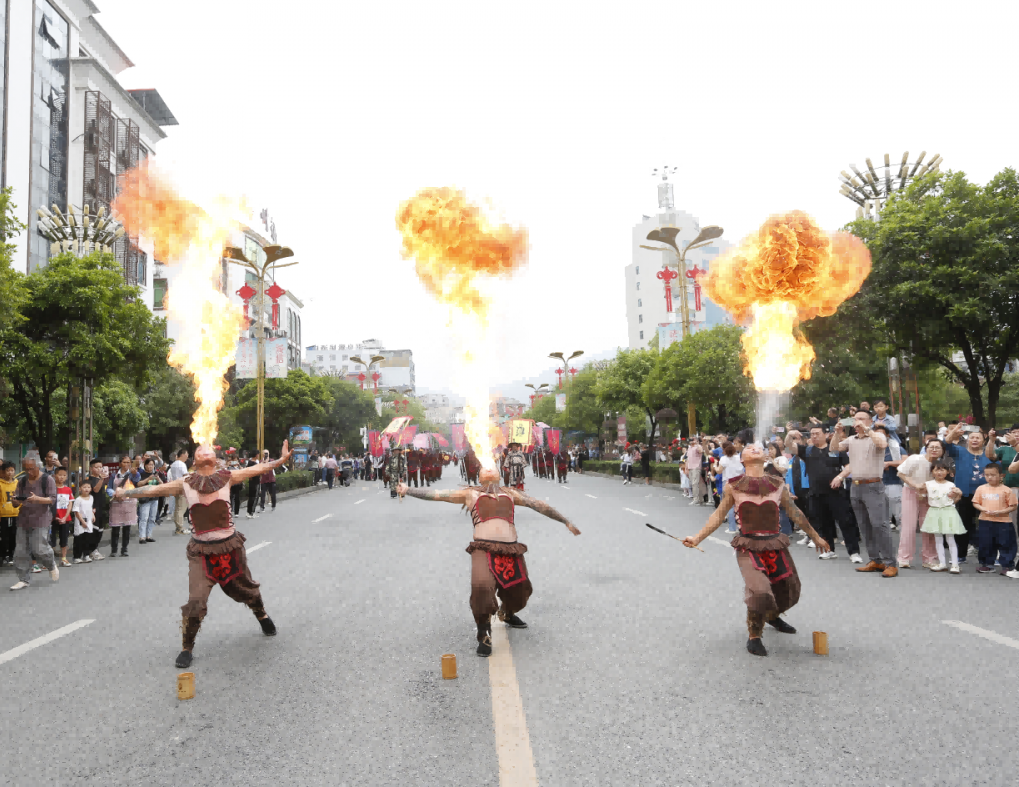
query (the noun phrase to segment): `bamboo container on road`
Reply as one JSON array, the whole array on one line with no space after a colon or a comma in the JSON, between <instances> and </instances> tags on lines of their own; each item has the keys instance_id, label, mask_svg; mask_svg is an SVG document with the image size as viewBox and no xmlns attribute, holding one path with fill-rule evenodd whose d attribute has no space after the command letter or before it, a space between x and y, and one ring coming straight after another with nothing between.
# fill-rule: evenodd
<instances>
[{"instance_id":1,"label":"bamboo container on road","mask_svg":"<svg viewBox=\"0 0 1019 787\"><path fill-rule=\"evenodd\" d=\"M815 631L813 634L813 648L815 654L825 656L829 655L827 634L824 632Z\"/></svg>"},{"instance_id":2,"label":"bamboo container on road","mask_svg":"<svg viewBox=\"0 0 1019 787\"><path fill-rule=\"evenodd\" d=\"M177 683L177 695L179 700L188 700L193 698L195 694L195 677L193 672L184 672L178 674Z\"/></svg>"},{"instance_id":3,"label":"bamboo container on road","mask_svg":"<svg viewBox=\"0 0 1019 787\"><path fill-rule=\"evenodd\" d=\"M442 675L443 679L457 679L457 669L456 656L453 654L444 654L441 659Z\"/></svg>"}]
</instances>

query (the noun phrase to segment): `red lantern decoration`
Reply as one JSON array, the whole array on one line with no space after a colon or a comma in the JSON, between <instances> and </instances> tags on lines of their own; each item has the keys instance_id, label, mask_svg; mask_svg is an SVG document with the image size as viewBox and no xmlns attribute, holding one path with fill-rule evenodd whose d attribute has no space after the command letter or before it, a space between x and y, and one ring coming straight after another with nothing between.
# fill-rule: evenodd
<instances>
[{"instance_id":1,"label":"red lantern decoration","mask_svg":"<svg viewBox=\"0 0 1019 787\"><path fill-rule=\"evenodd\" d=\"M243 300L243 314L246 324L250 321L248 312L250 299L258 292L248 284L246 282L236 293Z\"/></svg>"},{"instance_id":2,"label":"red lantern decoration","mask_svg":"<svg viewBox=\"0 0 1019 787\"><path fill-rule=\"evenodd\" d=\"M558 380L558 386L561 391L562 388L562 375L564 374L564 370L561 367L555 370Z\"/></svg>"},{"instance_id":3,"label":"red lantern decoration","mask_svg":"<svg viewBox=\"0 0 1019 787\"><path fill-rule=\"evenodd\" d=\"M360 382L361 390L364 390L364 381L367 379L363 372L358 374L357 378Z\"/></svg>"},{"instance_id":4,"label":"red lantern decoration","mask_svg":"<svg viewBox=\"0 0 1019 787\"><path fill-rule=\"evenodd\" d=\"M673 310L672 303L671 282L679 276L678 272L668 268L664 268L656 274L657 278L663 281L665 286L665 293L667 312L671 314Z\"/></svg>"},{"instance_id":5,"label":"red lantern decoration","mask_svg":"<svg viewBox=\"0 0 1019 787\"><path fill-rule=\"evenodd\" d=\"M274 282L270 288L265 292L272 300L272 328L277 329L279 325L279 310L278 299L287 292Z\"/></svg>"},{"instance_id":6,"label":"red lantern decoration","mask_svg":"<svg viewBox=\"0 0 1019 787\"><path fill-rule=\"evenodd\" d=\"M699 268L695 266L695 267L687 271L685 276L693 280L695 303L695 311L701 311L701 287L698 281L698 277L708 272L707 271Z\"/></svg>"},{"instance_id":7,"label":"red lantern decoration","mask_svg":"<svg viewBox=\"0 0 1019 787\"><path fill-rule=\"evenodd\" d=\"M377 394L378 388L378 382L382 375L378 372L374 372L371 376L374 383L374 387Z\"/></svg>"}]
</instances>

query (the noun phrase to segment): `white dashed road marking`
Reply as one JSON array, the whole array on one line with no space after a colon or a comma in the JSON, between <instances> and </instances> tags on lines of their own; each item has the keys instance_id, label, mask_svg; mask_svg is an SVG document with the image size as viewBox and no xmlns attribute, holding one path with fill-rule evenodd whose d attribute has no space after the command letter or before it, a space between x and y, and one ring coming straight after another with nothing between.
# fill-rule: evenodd
<instances>
[{"instance_id":1,"label":"white dashed road marking","mask_svg":"<svg viewBox=\"0 0 1019 787\"><path fill-rule=\"evenodd\" d=\"M941 622L953 627L976 635L998 644L1004 645L1015 649L1019 649L1019 640L1013 639L996 633L992 631L968 624L960 621L949 620L945 620Z\"/></svg>"},{"instance_id":2,"label":"white dashed road marking","mask_svg":"<svg viewBox=\"0 0 1019 787\"><path fill-rule=\"evenodd\" d=\"M499 765L499 787L537 787L538 783L522 702L505 625L493 620L492 631L492 654L489 658L489 673L496 747Z\"/></svg>"},{"instance_id":3,"label":"white dashed road marking","mask_svg":"<svg viewBox=\"0 0 1019 787\"><path fill-rule=\"evenodd\" d=\"M317 523L322 521L332 516L331 512L313 521L312 523Z\"/></svg>"},{"instance_id":4,"label":"white dashed road marking","mask_svg":"<svg viewBox=\"0 0 1019 787\"><path fill-rule=\"evenodd\" d=\"M272 543L273 542L265 541L253 546L246 549L246 553L250 554L255 551Z\"/></svg>"},{"instance_id":5,"label":"white dashed road marking","mask_svg":"<svg viewBox=\"0 0 1019 787\"><path fill-rule=\"evenodd\" d=\"M96 621L93 619L82 619L26 643L17 647L0 654L0 664L10 661L41 646L46 644L86 626Z\"/></svg>"},{"instance_id":6,"label":"white dashed road marking","mask_svg":"<svg viewBox=\"0 0 1019 787\"><path fill-rule=\"evenodd\" d=\"M623 509L631 513L641 516L648 516L644 513L633 509L627 508Z\"/></svg>"},{"instance_id":7,"label":"white dashed road marking","mask_svg":"<svg viewBox=\"0 0 1019 787\"><path fill-rule=\"evenodd\" d=\"M357 505L361 503L365 502L365 499L362 499L355 502L354 505Z\"/></svg>"},{"instance_id":8,"label":"white dashed road marking","mask_svg":"<svg viewBox=\"0 0 1019 787\"><path fill-rule=\"evenodd\" d=\"M593 495L585 493L587 497L594 499L597 499L597 497Z\"/></svg>"}]
</instances>

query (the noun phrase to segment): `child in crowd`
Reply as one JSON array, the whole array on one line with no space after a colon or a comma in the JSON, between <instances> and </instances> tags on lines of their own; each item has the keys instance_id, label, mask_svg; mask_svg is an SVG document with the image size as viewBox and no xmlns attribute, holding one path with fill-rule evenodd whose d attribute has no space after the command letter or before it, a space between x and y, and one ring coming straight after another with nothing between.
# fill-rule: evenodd
<instances>
[{"instance_id":1,"label":"child in crowd","mask_svg":"<svg viewBox=\"0 0 1019 787\"><path fill-rule=\"evenodd\" d=\"M91 484L88 480L84 480L79 486L78 497L73 501L72 510L74 518L74 564L92 563L91 553L93 546L93 524L94 520L93 503Z\"/></svg>"},{"instance_id":2,"label":"child in crowd","mask_svg":"<svg viewBox=\"0 0 1019 787\"><path fill-rule=\"evenodd\" d=\"M992 463L983 468L986 483L977 488L973 497L973 506L980 512L978 524L979 565L976 573L992 573L996 559L1000 563L1000 573L1005 576L1013 567L1017 552L1016 533L1011 521L1011 513L1017 509L1017 495L1015 490L1002 484L1003 476L1000 464Z\"/></svg>"},{"instance_id":3,"label":"child in crowd","mask_svg":"<svg viewBox=\"0 0 1019 787\"><path fill-rule=\"evenodd\" d=\"M58 537L61 551L60 566L65 567L72 565L67 559L68 542L71 528L71 504L73 497L73 491L67 483L67 470L63 467L58 467L54 473L57 495L55 509L55 517L52 521L50 533L50 546L56 549Z\"/></svg>"},{"instance_id":4,"label":"child in crowd","mask_svg":"<svg viewBox=\"0 0 1019 787\"><path fill-rule=\"evenodd\" d=\"M948 541L951 561L950 574L960 574L958 550L954 536L967 532L959 514L955 507L955 503L962 495L961 490L948 480L949 466L943 459L933 463L932 472L934 479L925 483L926 496L929 508L921 528L921 532L935 534L939 563L929 570L937 572L946 571L945 552L942 536Z\"/></svg>"},{"instance_id":5,"label":"child in crowd","mask_svg":"<svg viewBox=\"0 0 1019 787\"><path fill-rule=\"evenodd\" d=\"M0 468L0 566L13 565L13 559L16 542L18 508L14 507L12 501L17 485L15 478L16 468L12 462L4 462Z\"/></svg>"}]
</instances>

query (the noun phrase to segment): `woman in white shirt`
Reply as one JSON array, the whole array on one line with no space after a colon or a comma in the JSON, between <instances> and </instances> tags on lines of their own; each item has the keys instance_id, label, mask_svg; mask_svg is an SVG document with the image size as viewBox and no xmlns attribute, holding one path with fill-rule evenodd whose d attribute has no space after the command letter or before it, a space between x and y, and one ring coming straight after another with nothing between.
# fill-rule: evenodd
<instances>
[{"instance_id":1,"label":"woman in white shirt","mask_svg":"<svg viewBox=\"0 0 1019 787\"><path fill-rule=\"evenodd\" d=\"M912 568L911 563L915 549L915 536L927 513L928 507L925 488L926 482L932 479L930 467L933 463L945 456L945 446L941 440L931 440L926 447L927 451L925 456L917 454L907 457L898 468L898 476L903 482L901 509L902 524L897 558L898 568ZM937 535L923 532L921 550L923 568L930 568L939 563L935 542Z\"/></svg>"},{"instance_id":2,"label":"woman in white shirt","mask_svg":"<svg viewBox=\"0 0 1019 787\"><path fill-rule=\"evenodd\" d=\"M724 487L732 479L744 474L745 470L735 446L729 442L725 442L722 446L723 457L718 461L722 476L722 490L724 495ZM735 506L729 509L727 517L728 521L727 533L732 534L737 533L735 518Z\"/></svg>"},{"instance_id":3,"label":"woman in white shirt","mask_svg":"<svg viewBox=\"0 0 1019 787\"><path fill-rule=\"evenodd\" d=\"M632 477L632 470L633 456L629 450L624 450L621 459L621 473L623 476L623 485L631 483Z\"/></svg>"}]
</instances>

